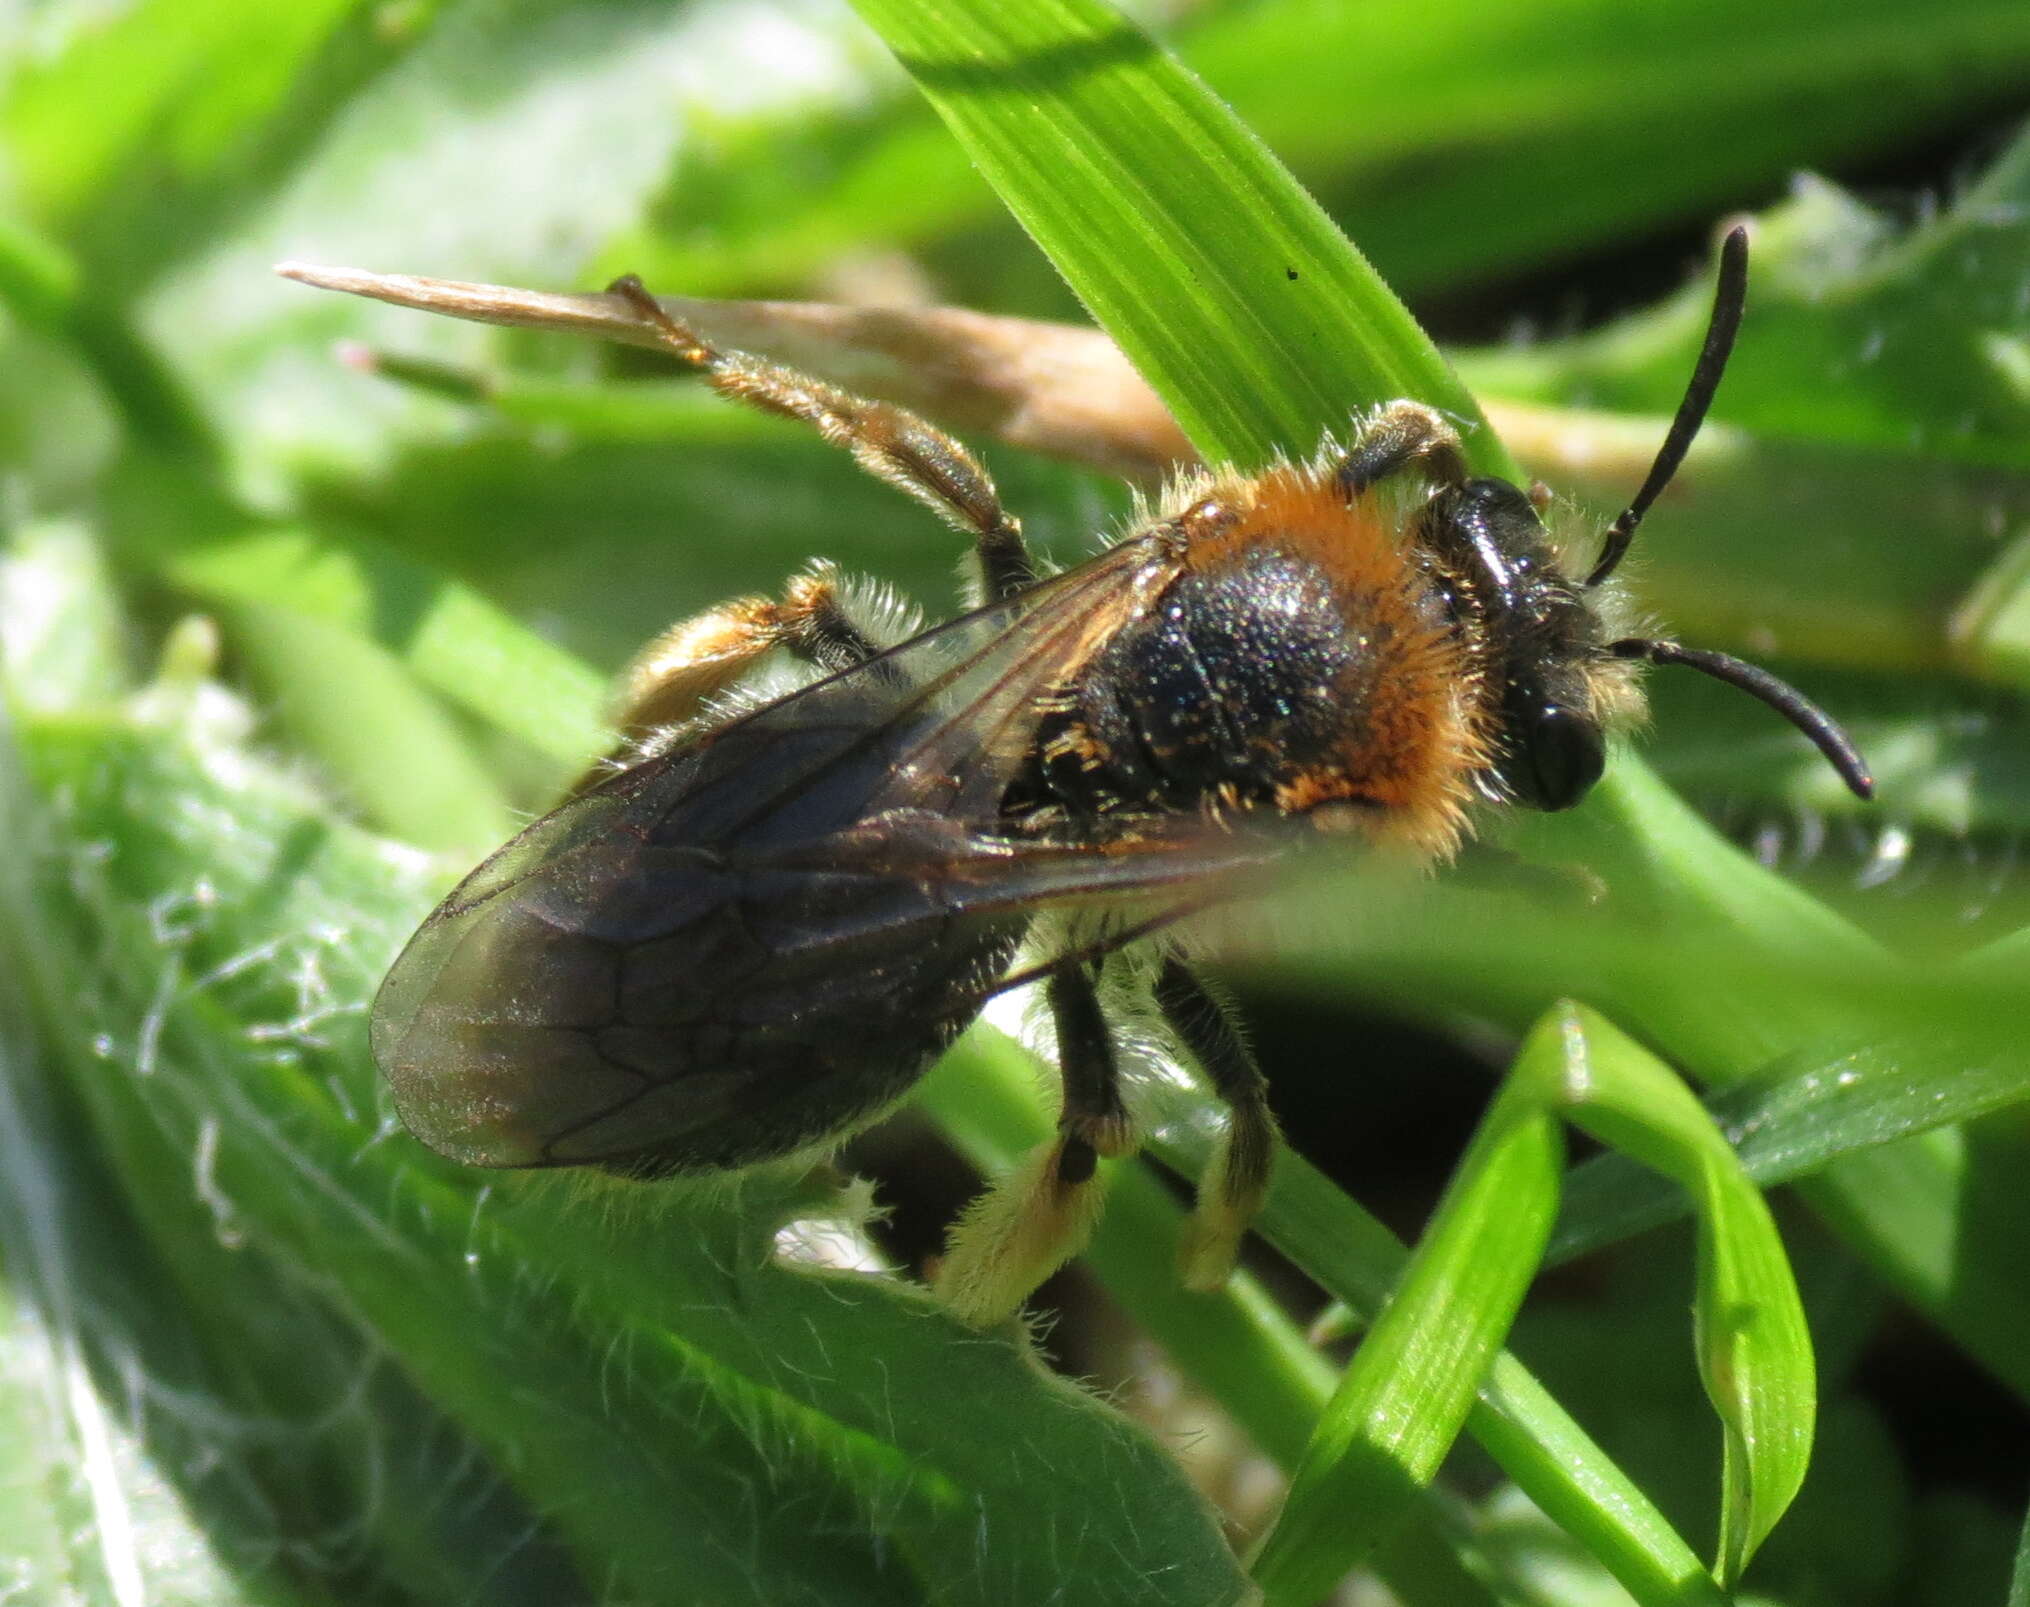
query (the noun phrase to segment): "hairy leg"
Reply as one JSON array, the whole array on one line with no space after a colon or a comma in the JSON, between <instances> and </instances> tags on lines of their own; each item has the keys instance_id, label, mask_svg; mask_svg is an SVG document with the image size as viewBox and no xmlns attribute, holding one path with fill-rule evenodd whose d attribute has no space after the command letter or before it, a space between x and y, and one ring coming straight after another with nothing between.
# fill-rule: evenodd
<instances>
[{"instance_id":1,"label":"hairy leg","mask_svg":"<svg viewBox=\"0 0 2030 1607\"><path fill-rule=\"evenodd\" d=\"M711 384L729 398L812 425L825 440L848 449L864 469L918 499L956 528L972 535L986 601L997 601L1030 585L1036 576L1017 520L1004 510L989 475L962 445L915 414L889 403L869 400L792 370L737 352L721 352L665 310L631 274L609 286L659 338L665 350L702 370Z\"/></svg>"},{"instance_id":2,"label":"hairy leg","mask_svg":"<svg viewBox=\"0 0 2030 1607\"><path fill-rule=\"evenodd\" d=\"M737 684L770 651L780 647L828 675L862 663L895 644L874 638L848 615L831 566L820 564L789 582L781 599L750 597L733 600L677 623L648 644L620 674L613 699L612 723L620 738L614 759L623 762L663 729L693 722L707 711L711 699ZM613 761L602 760L590 768L573 790L581 792L611 773Z\"/></svg>"},{"instance_id":3,"label":"hairy leg","mask_svg":"<svg viewBox=\"0 0 2030 1607\"><path fill-rule=\"evenodd\" d=\"M1357 497L1377 483L1415 464L1431 481L1441 485L1461 485L1468 478L1457 432L1441 414L1423 404L1398 400L1381 409L1364 426L1339 467L1337 477L1349 497Z\"/></svg>"},{"instance_id":4,"label":"hairy leg","mask_svg":"<svg viewBox=\"0 0 2030 1607\"><path fill-rule=\"evenodd\" d=\"M1266 1100L1266 1081L1250 1048L1223 1001L1182 960L1167 959L1155 987L1155 999L1163 1015L1196 1060L1230 1112L1225 1136L1199 1183L1197 1206L1180 1251L1181 1275L1187 1287L1203 1291L1218 1289L1233 1269L1241 1238L1267 1193L1278 1131Z\"/></svg>"},{"instance_id":5,"label":"hairy leg","mask_svg":"<svg viewBox=\"0 0 2030 1607\"><path fill-rule=\"evenodd\" d=\"M1047 991L1056 1024L1064 1097L1058 1135L975 1201L956 1225L935 1283L938 1293L961 1319L980 1327L1007 1318L1038 1285L1083 1246L1096 1221L1102 1201L1096 1178L1097 1157L1131 1154L1137 1140L1121 1099L1113 1040L1088 969L1072 962L1052 974Z\"/></svg>"}]
</instances>

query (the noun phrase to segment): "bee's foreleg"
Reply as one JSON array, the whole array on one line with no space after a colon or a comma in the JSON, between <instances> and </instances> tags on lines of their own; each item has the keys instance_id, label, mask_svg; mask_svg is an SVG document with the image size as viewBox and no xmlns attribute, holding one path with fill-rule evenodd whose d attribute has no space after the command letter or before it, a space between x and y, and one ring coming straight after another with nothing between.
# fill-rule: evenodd
<instances>
[{"instance_id":1,"label":"bee's foreleg","mask_svg":"<svg viewBox=\"0 0 2030 1607\"><path fill-rule=\"evenodd\" d=\"M1267 1195L1278 1129L1266 1101L1266 1082L1254 1055L1225 1004L1181 960L1167 959L1154 989L1155 999L1165 1018L1199 1064L1230 1112L1225 1136L1199 1183L1197 1205L1180 1248L1180 1274L1187 1287L1205 1292L1220 1288L1234 1267L1241 1238Z\"/></svg>"},{"instance_id":2,"label":"bee's foreleg","mask_svg":"<svg viewBox=\"0 0 2030 1607\"><path fill-rule=\"evenodd\" d=\"M1465 483L1467 472L1457 432L1443 416L1424 404L1400 400L1384 406L1367 421L1337 469L1337 480L1350 498L1414 464L1435 484L1453 486Z\"/></svg>"},{"instance_id":3,"label":"bee's foreleg","mask_svg":"<svg viewBox=\"0 0 2030 1607\"><path fill-rule=\"evenodd\" d=\"M668 351L703 370L711 385L729 398L810 424L828 442L848 449L863 468L919 500L956 528L972 535L986 602L1009 596L1035 581L1035 573L1018 521L1006 512L988 473L961 444L905 408L861 397L797 371L736 352L717 350L687 325L672 317L634 275L615 281L608 291L625 299Z\"/></svg>"},{"instance_id":4,"label":"bee's foreleg","mask_svg":"<svg viewBox=\"0 0 2030 1607\"><path fill-rule=\"evenodd\" d=\"M937 1291L957 1316L978 1327L1010 1315L1031 1292L1084 1245L1098 1217L1102 1199L1096 1176L1097 1157L1128 1155L1137 1144L1132 1124L1121 1100L1114 1043L1090 977L1082 967L1068 965L1053 974L1047 990L1056 1024L1064 1097L1057 1138L1036 1151L972 1205L957 1223L936 1280Z\"/></svg>"}]
</instances>

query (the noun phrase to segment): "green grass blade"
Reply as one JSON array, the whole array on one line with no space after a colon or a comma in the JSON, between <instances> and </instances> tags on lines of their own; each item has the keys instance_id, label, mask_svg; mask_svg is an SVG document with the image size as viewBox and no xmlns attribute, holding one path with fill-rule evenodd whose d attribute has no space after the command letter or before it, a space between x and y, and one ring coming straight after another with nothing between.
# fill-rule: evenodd
<instances>
[{"instance_id":1,"label":"green grass blade","mask_svg":"<svg viewBox=\"0 0 2030 1607\"><path fill-rule=\"evenodd\" d=\"M1700 1221L1699 1357L1724 1433L1720 1581L1728 1587L1797 1492L1808 1462L1815 1408L1814 1368L1798 1295L1766 1207L1696 1100L1676 1077L1592 1012L1566 1005L1533 1031L1417 1252L1357 1354L1295 1479L1285 1513L1257 1560L1257 1575L1272 1600L1308 1601L1331 1584L1434 1474L1541 1258L1559 1191L1555 1122L1568 1116L1608 1142L1676 1179L1693 1194ZM1681 1566L1673 1576L1644 1579L1651 1599L1698 1599ZM1276 1232L1276 1200L1264 1220ZM1376 1309L1372 1288L1362 1308Z\"/></svg>"},{"instance_id":2,"label":"green grass blade","mask_svg":"<svg viewBox=\"0 0 2030 1607\"><path fill-rule=\"evenodd\" d=\"M1270 1604L1302 1604L1316 1601L1399 1520L1412 1499L1436 1474L1538 1267L1555 1212L1563 1152L1555 1114L1546 1109L1539 1083L1559 1069L1566 1051L1554 1032L1541 1031L1531 1039L1458 1170L1396 1292L1360 1345L1295 1474L1280 1518L1254 1561L1254 1573Z\"/></svg>"},{"instance_id":3,"label":"green grass blade","mask_svg":"<svg viewBox=\"0 0 2030 1607\"><path fill-rule=\"evenodd\" d=\"M509 834L513 824L498 787L473 754L463 733L393 657L372 640L280 607L249 602L225 610L225 625L254 682L294 742L319 762L335 789L364 818L395 837L431 849L470 855L483 853Z\"/></svg>"},{"instance_id":4,"label":"green grass blade","mask_svg":"<svg viewBox=\"0 0 2030 1607\"><path fill-rule=\"evenodd\" d=\"M1719 1595L1704 1565L1637 1484L1614 1463L1517 1359L1506 1352L1495 1357L1466 1422L1469 1431L1536 1505L1583 1545L1645 1607L1719 1607ZM1388 1229L1298 1155L1279 1154L1273 1189L1257 1225L1265 1238L1365 1323L1373 1321L1387 1304L1408 1263L1410 1254ZM1166 1080L1142 1090L1156 1152L1186 1176L1198 1176L1210 1159L1216 1127L1201 1102Z\"/></svg>"},{"instance_id":5,"label":"green grass blade","mask_svg":"<svg viewBox=\"0 0 2030 1607\"><path fill-rule=\"evenodd\" d=\"M1723 1094L1711 1104L1711 1114L1723 1131L1737 1136L1737 1155L1748 1176L1764 1188L1809 1175L1840 1158L2030 1101L2030 1055L2014 1032L1987 1038L1961 1034L1871 1043ZM1682 1215L1687 1207L1683 1194L1626 1158L1607 1154L1578 1167L1566 1183L1565 1210L1549 1254L1554 1264Z\"/></svg>"},{"instance_id":6,"label":"green grass blade","mask_svg":"<svg viewBox=\"0 0 2030 1607\"><path fill-rule=\"evenodd\" d=\"M164 576L180 589L212 605L232 607L262 604L376 643L446 701L496 726L559 764L560 775L586 763L598 750L606 692L601 679L583 663L546 641L463 584L375 545L293 528L262 528L177 550L163 561Z\"/></svg>"},{"instance_id":7,"label":"green grass blade","mask_svg":"<svg viewBox=\"0 0 2030 1607\"><path fill-rule=\"evenodd\" d=\"M1679 1182L1693 1198L1699 1224L1698 1349L1701 1373L1725 1431L1718 1574L1722 1587L1732 1589L1749 1559L1795 1496L1809 1463L1816 1408L1815 1369L1801 1302L1768 1207L1697 1100L1673 1072L1592 1010L1567 1006L1560 1025L1573 1047L1574 1118L1597 1137Z\"/></svg>"},{"instance_id":8,"label":"green grass blade","mask_svg":"<svg viewBox=\"0 0 2030 1607\"><path fill-rule=\"evenodd\" d=\"M1478 408L1411 317L1315 203L1244 126L1174 59L1110 8L1090 0L1037 0L1021 7L963 8L906 0L858 0L857 8L892 47L965 149L1091 311L1163 397L1207 459L1257 466L1279 452L1309 452L1325 432L1343 435L1352 412L1395 397L1415 396L1472 423ZM1469 435L1469 453L1488 472L1515 472L1485 429Z\"/></svg>"}]
</instances>

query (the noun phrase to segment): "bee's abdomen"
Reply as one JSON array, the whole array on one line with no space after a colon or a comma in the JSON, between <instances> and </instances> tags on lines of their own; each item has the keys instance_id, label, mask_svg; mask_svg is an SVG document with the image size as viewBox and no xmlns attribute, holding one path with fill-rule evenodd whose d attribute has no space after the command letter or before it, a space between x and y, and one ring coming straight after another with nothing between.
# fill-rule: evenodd
<instances>
[{"instance_id":1,"label":"bee's abdomen","mask_svg":"<svg viewBox=\"0 0 2030 1607\"><path fill-rule=\"evenodd\" d=\"M1372 645L1350 634L1328 576L1315 562L1264 546L1216 568L1181 573L1149 612L1117 633L1084 668L1067 695L1066 708L1045 721L1033 770L1010 796L1014 805L1051 802L1077 817L1090 818L1124 810L1187 810L1212 797L1257 806L1333 752L1362 717L1362 664Z\"/></svg>"},{"instance_id":2,"label":"bee's abdomen","mask_svg":"<svg viewBox=\"0 0 2030 1607\"><path fill-rule=\"evenodd\" d=\"M376 1047L407 1125L434 1148L468 1164L515 1166L597 1164L635 1175L725 1169L793 1152L867 1121L895 1100L972 1019L1026 924L1019 915L970 915L952 893L866 865L750 864L701 851L626 846L626 875L606 874L595 849L581 853L577 877L442 917L422 934L428 950L399 965L376 1020Z\"/></svg>"}]
</instances>

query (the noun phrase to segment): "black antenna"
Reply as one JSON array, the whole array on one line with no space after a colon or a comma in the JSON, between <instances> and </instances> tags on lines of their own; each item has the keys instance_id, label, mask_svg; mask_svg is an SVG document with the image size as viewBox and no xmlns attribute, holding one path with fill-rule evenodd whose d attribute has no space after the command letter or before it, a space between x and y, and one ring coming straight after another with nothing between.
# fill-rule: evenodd
<instances>
[{"instance_id":1,"label":"black antenna","mask_svg":"<svg viewBox=\"0 0 2030 1607\"><path fill-rule=\"evenodd\" d=\"M1745 303L1748 245L1746 226L1735 226L1722 242L1713 310L1704 343L1685 394L1649 474L1627 509L1608 527L1600 556L1584 584L1588 589L1599 586L1620 563L1642 518L1679 468L1702 423L1719 384L1739 328Z\"/></svg>"},{"instance_id":2,"label":"black antenna","mask_svg":"<svg viewBox=\"0 0 2030 1607\"><path fill-rule=\"evenodd\" d=\"M1720 652L1688 649L1666 642L1632 638L1611 643L1606 650L1615 657L1642 659L1654 664L1682 664L1745 691L1778 712L1813 742L1852 792L1864 801L1874 795L1874 782L1864 759L1838 724L1795 689L1763 669Z\"/></svg>"}]
</instances>

